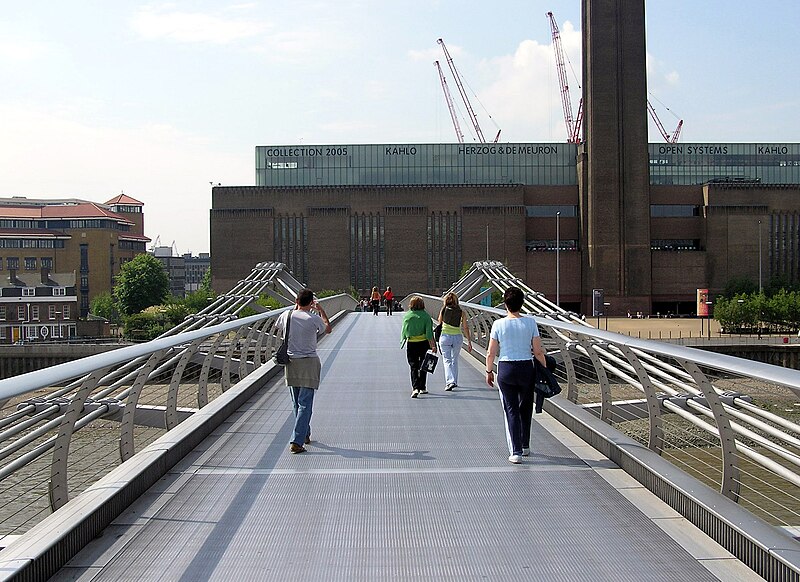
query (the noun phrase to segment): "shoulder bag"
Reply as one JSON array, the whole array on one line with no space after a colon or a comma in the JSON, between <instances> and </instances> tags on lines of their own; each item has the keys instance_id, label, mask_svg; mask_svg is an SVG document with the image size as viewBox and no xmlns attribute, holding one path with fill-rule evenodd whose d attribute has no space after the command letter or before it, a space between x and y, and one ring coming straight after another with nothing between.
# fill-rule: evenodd
<instances>
[{"instance_id":1,"label":"shoulder bag","mask_svg":"<svg viewBox=\"0 0 800 582\"><path fill-rule=\"evenodd\" d=\"M274 353L272 360L275 365L282 366L286 366L290 360L288 353L288 343L289 331L292 313L293 312L289 311L287 317L286 325L284 331L283 341Z\"/></svg>"}]
</instances>

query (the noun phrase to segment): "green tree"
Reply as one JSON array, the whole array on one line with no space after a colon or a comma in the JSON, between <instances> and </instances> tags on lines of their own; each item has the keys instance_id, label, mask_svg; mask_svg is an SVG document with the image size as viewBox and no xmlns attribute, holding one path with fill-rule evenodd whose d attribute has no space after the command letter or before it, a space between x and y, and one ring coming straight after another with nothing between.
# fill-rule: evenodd
<instances>
[{"instance_id":1,"label":"green tree","mask_svg":"<svg viewBox=\"0 0 800 582\"><path fill-rule=\"evenodd\" d=\"M200 284L199 288L207 293L207 294L216 296L215 292L212 288L211 283L212 279L211 268L209 267L204 274Z\"/></svg>"},{"instance_id":2,"label":"green tree","mask_svg":"<svg viewBox=\"0 0 800 582\"><path fill-rule=\"evenodd\" d=\"M121 313L126 316L138 313L150 306L161 304L169 297L169 278L160 261L151 255L147 254L140 254L123 265L114 288L114 294Z\"/></svg>"},{"instance_id":3,"label":"green tree","mask_svg":"<svg viewBox=\"0 0 800 582\"><path fill-rule=\"evenodd\" d=\"M118 309L114 298L110 292L104 292L95 296L90 303L90 313L96 316L101 317L112 323L120 323L120 318Z\"/></svg>"},{"instance_id":4,"label":"green tree","mask_svg":"<svg viewBox=\"0 0 800 582\"><path fill-rule=\"evenodd\" d=\"M725 287L724 294L725 297L730 298L737 296L748 295L756 293L758 290L758 285L746 276L729 280Z\"/></svg>"},{"instance_id":5,"label":"green tree","mask_svg":"<svg viewBox=\"0 0 800 582\"><path fill-rule=\"evenodd\" d=\"M214 292L209 292L201 288L194 292L188 293L184 299L179 302L187 308L188 312L195 313L207 307L214 300L215 296Z\"/></svg>"}]
</instances>

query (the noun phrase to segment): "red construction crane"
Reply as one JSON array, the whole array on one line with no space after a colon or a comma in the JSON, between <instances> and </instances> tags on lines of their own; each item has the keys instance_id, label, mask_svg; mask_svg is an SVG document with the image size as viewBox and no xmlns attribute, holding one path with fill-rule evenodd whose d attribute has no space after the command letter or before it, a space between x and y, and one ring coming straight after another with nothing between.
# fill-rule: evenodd
<instances>
[{"instance_id":1,"label":"red construction crane","mask_svg":"<svg viewBox=\"0 0 800 582\"><path fill-rule=\"evenodd\" d=\"M476 134L480 143L486 143L483 133L481 129L476 115L471 105L468 97L463 85L459 74L443 40L440 37L437 41L441 46L465 107ZM501 131L499 129L493 143L498 142Z\"/></svg>"},{"instance_id":2,"label":"red construction crane","mask_svg":"<svg viewBox=\"0 0 800 582\"><path fill-rule=\"evenodd\" d=\"M647 99L647 108L660 133L667 143L676 143L679 138L683 123L683 119L680 119L676 128L672 134L669 134L664 127L650 101Z\"/></svg>"},{"instance_id":3,"label":"red construction crane","mask_svg":"<svg viewBox=\"0 0 800 582\"><path fill-rule=\"evenodd\" d=\"M549 20L551 29L553 45L559 79L562 104L566 128L568 142L578 144L581 140L580 136L581 132L583 112L582 105L582 98L580 99L577 112L577 116L573 119L572 107L560 34L558 27L552 12L547 12L546 14Z\"/></svg>"},{"instance_id":4,"label":"red construction crane","mask_svg":"<svg viewBox=\"0 0 800 582\"><path fill-rule=\"evenodd\" d=\"M464 138L457 116L452 97L449 91L445 76L441 68L438 60L433 62L437 69L439 75L442 88L446 99L453 124L459 143L464 143Z\"/></svg>"}]
</instances>

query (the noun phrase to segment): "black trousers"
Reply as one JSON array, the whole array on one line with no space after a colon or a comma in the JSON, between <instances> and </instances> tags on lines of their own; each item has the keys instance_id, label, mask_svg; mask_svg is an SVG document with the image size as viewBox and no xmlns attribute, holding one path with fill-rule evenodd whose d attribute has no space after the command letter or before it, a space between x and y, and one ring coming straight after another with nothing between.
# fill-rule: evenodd
<instances>
[{"instance_id":1,"label":"black trousers","mask_svg":"<svg viewBox=\"0 0 800 582\"><path fill-rule=\"evenodd\" d=\"M498 371L497 382L504 410L507 432L507 438L510 454L521 454L523 448L530 448L530 435L534 402L534 392L533 388L534 374L533 360L523 360L521 361L502 361L498 363Z\"/></svg>"},{"instance_id":2,"label":"black trousers","mask_svg":"<svg viewBox=\"0 0 800 582\"><path fill-rule=\"evenodd\" d=\"M426 390L427 373L421 369L423 359L429 348L429 341L417 341L415 342L407 342L407 360L410 367L410 373L412 388L414 390Z\"/></svg>"}]
</instances>

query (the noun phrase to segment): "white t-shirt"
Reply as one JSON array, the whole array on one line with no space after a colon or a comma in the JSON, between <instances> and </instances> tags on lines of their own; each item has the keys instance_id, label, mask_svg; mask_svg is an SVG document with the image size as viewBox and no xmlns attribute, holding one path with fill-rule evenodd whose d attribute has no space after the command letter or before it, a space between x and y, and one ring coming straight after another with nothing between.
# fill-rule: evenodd
<instances>
[{"instance_id":1,"label":"white t-shirt","mask_svg":"<svg viewBox=\"0 0 800 582\"><path fill-rule=\"evenodd\" d=\"M531 360L532 338L540 335L537 324L533 317L524 316L519 318L504 317L495 321L491 327L490 338L499 342L499 361L514 361Z\"/></svg>"},{"instance_id":2,"label":"white t-shirt","mask_svg":"<svg viewBox=\"0 0 800 582\"><path fill-rule=\"evenodd\" d=\"M318 333L325 331L326 327L321 317L315 313L301 310L291 310L281 315L278 320L277 325L282 337L288 315L292 317L289 333L288 352L290 358L304 358L316 356Z\"/></svg>"}]
</instances>

